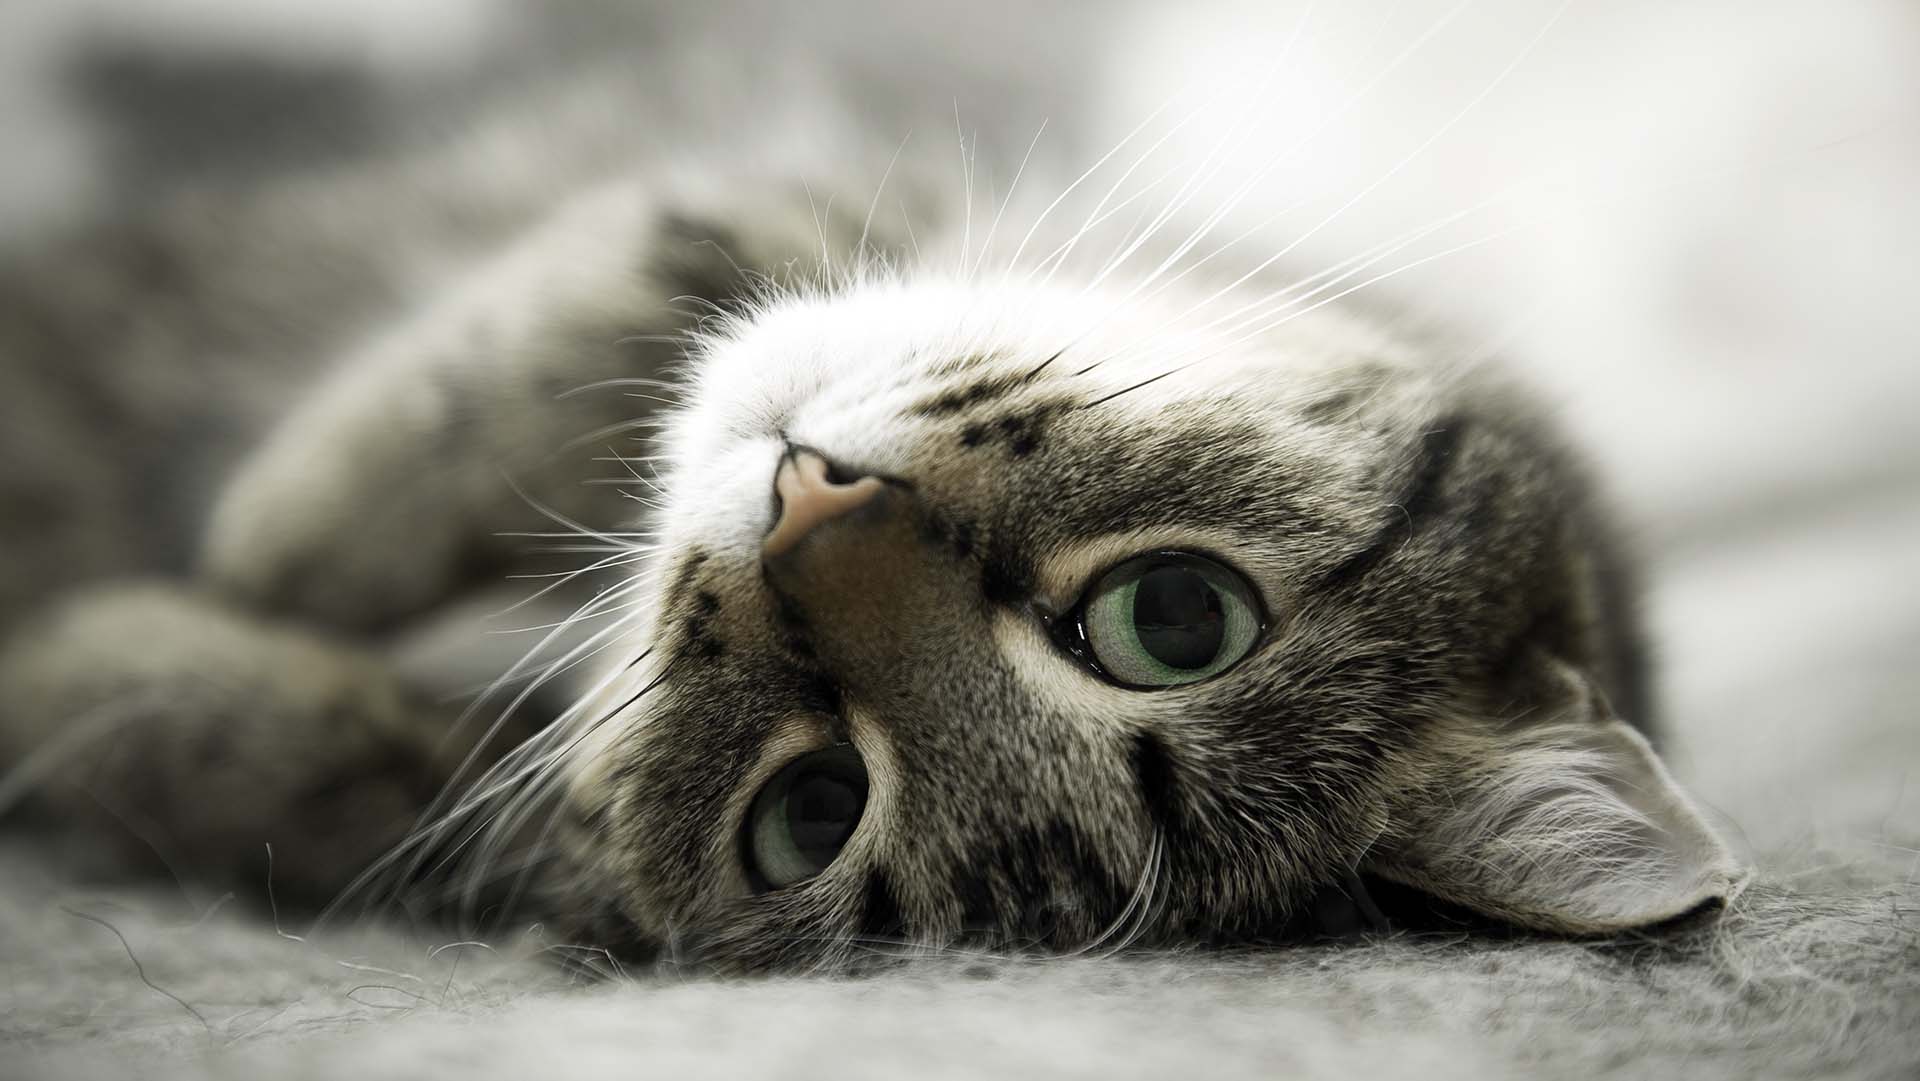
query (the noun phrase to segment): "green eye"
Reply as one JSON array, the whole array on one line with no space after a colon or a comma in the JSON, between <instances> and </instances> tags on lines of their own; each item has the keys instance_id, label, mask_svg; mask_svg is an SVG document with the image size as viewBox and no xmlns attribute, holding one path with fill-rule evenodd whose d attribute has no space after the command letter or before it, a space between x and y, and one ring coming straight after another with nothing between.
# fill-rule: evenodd
<instances>
[{"instance_id":1,"label":"green eye","mask_svg":"<svg viewBox=\"0 0 1920 1081\"><path fill-rule=\"evenodd\" d=\"M782 889L813 877L833 863L861 820L868 792L868 778L862 759L850 745L841 744L801 756L783 768L757 794L749 812L744 841L745 857L751 877L764 889Z\"/></svg>"},{"instance_id":2,"label":"green eye","mask_svg":"<svg viewBox=\"0 0 1920 1081\"><path fill-rule=\"evenodd\" d=\"M1190 553L1162 552L1133 558L1102 575L1088 595L1079 622L1085 653L1114 681L1135 687L1155 688L1195 682L1222 672L1246 655L1257 641L1262 625L1261 608L1251 587L1239 574L1216 562Z\"/></svg>"}]
</instances>

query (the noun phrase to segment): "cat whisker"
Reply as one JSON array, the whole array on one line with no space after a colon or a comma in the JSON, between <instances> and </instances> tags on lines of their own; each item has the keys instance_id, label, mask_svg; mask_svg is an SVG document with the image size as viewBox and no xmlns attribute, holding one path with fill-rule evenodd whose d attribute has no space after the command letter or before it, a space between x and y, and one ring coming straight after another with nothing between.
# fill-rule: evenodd
<instances>
[{"instance_id":1,"label":"cat whisker","mask_svg":"<svg viewBox=\"0 0 1920 1081\"><path fill-rule=\"evenodd\" d=\"M480 815L480 820L423 875L431 879L458 861L464 850L485 832L488 838L480 843L481 858L467 861L467 868L484 868L504 832L489 829L504 816L542 797L558 776L557 769L587 739L666 679L673 666L669 665L618 708L604 712L557 749L542 751L543 744L565 738L565 714L536 736L520 744L476 780L475 787L488 786L477 794L463 795L459 803L428 831L435 842L452 828L454 820ZM422 878L422 865L417 861L404 876L403 883ZM492 807L495 798L505 796L506 806ZM501 778L493 777L504 766L511 766ZM601 682L604 688L613 677ZM523 765L519 759L533 759Z\"/></svg>"},{"instance_id":2,"label":"cat whisker","mask_svg":"<svg viewBox=\"0 0 1920 1081\"><path fill-rule=\"evenodd\" d=\"M1301 246L1380 188L1441 139L1483 102L1519 67L1558 22L1571 4L1571 0L1563 0L1553 13L1523 45L1512 59L1463 106L1449 117L1433 132L1376 178L1303 233L1248 271L1225 285L1200 303L1205 304L1227 295Z\"/></svg>"},{"instance_id":3,"label":"cat whisker","mask_svg":"<svg viewBox=\"0 0 1920 1081\"><path fill-rule=\"evenodd\" d=\"M652 464L663 456L649 456L630 460L620 455L609 446L608 450L627 472L633 480L646 485L663 498L667 498L667 493L655 480L643 476L635 467L636 462L646 463L658 478L658 471Z\"/></svg>"},{"instance_id":4,"label":"cat whisker","mask_svg":"<svg viewBox=\"0 0 1920 1081\"><path fill-rule=\"evenodd\" d=\"M1402 171L1482 103L1520 65L1559 20L1572 0L1566 0L1494 78L1414 149L1300 235L1239 276L1192 304L1182 316L1198 311L1222 299L1299 248ZM1473 0L1462 0L1392 59L1335 113L1336 117L1354 106L1470 5ZM1225 202L1229 211L1262 176L1290 154L1305 147L1331 124L1331 117L1293 147L1272 158ZM1170 259L1142 280L1120 303L1125 303L1173 263ZM1218 209L1189 240L1196 242L1223 216ZM1118 393L1127 393L1159 381L1164 375L1143 381ZM1103 362L1097 362L1075 374L1083 374ZM1120 395L1115 394L1099 400L1104 402Z\"/></svg>"},{"instance_id":5,"label":"cat whisker","mask_svg":"<svg viewBox=\"0 0 1920 1081\"><path fill-rule=\"evenodd\" d=\"M589 460L599 463L622 463L628 466L635 464L645 464L650 466L657 461L670 460L671 456L662 454L648 455L623 455L609 448L609 456L597 456Z\"/></svg>"},{"instance_id":6,"label":"cat whisker","mask_svg":"<svg viewBox=\"0 0 1920 1081\"><path fill-rule=\"evenodd\" d=\"M598 554L611 553L618 558L605 566L614 566L637 562L657 548L651 545L623 545L616 547L603 544L557 545L528 546L521 551L539 554ZM592 567L562 572L516 572L502 576L508 580L527 579L539 579L564 576L571 578L602 568Z\"/></svg>"},{"instance_id":7,"label":"cat whisker","mask_svg":"<svg viewBox=\"0 0 1920 1081\"><path fill-rule=\"evenodd\" d=\"M1373 276L1304 307L1252 328L1248 332L1179 369L1183 370L1203 361L1217 356L1245 342L1283 326L1287 323L1340 300L1352 294L1436 261L1484 246L1520 230L1526 226L1515 225L1402 264L1392 269Z\"/></svg>"},{"instance_id":8,"label":"cat whisker","mask_svg":"<svg viewBox=\"0 0 1920 1081\"><path fill-rule=\"evenodd\" d=\"M555 453L555 457L577 450L589 444L600 443L611 437L656 430L671 423L670 418L663 416L644 416L608 424L566 442Z\"/></svg>"},{"instance_id":9,"label":"cat whisker","mask_svg":"<svg viewBox=\"0 0 1920 1081\"><path fill-rule=\"evenodd\" d=\"M1257 86L1244 96L1238 113L1197 166L1180 170L1189 172L1187 179L1158 212L1148 227L1126 241L1083 286L1082 295L1093 290L1149 240L1191 200L1226 164L1225 153L1241 136L1244 127L1252 122L1254 103L1264 99L1266 87L1289 55L1314 8L1308 4L1296 25L1294 33L1275 59L1269 63Z\"/></svg>"},{"instance_id":10,"label":"cat whisker","mask_svg":"<svg viewBox=\"0 0 1920 1081\"><path fill-rule=\"evenodd\" d=\"M1222 318L1229 318L1262 305L1352 267L1364 268L1375 264L1382 258L1400 251L1448 226L1510 200L1523 191L1537 190L1542 178L1535 176L1511 184L1485 199L1407 230L1300 279L1283 288L1239 308ZM1183 318L1196 312L1205 305L1203 301L1190 307L1175 318ZM1221 320L1217 319L1214 323L1205 324L1200 329L1208 329Z\"/></svg>"},{"instance_id":11,"label":"cat whisker","mask_svg":"<svg viewBox=\"0 0 1920 1081\"><path fill-rule=\"evenodd\" d=\"M1124 298L1129 300L1168 268L1174 265L1236 207L1239 203L1288 153L1284 152L1274 156L1260 169L1247 179L1162 261L1161 265L1144 277ZM1314 9L1311 4L1305 8L1275 60L1269 64L1253 97L1261 97L1265 88L1295 48ZM1102 279L1131 252L1126 252L1114 258L1100 273L1096 281ZM1295 145L1294 150L1304 149L1330 121ZM1218 172L1218 166L1208 176Z\"/></svg>"},{"instance_id":12,"label":"cat whisker","mask_svg":"<svg viewBox=\"0 0 1920 1081\"><path fill-rule=\"evenodd\" d=\"M494 531L493 536L503 538L552 539L571 539L577 537L578 533L570 532L510 531ZM630 537L643 538L657 536L659 531L651 530L643 531L602 531L601 535L618 538Z\"/></svg>"},{"instance_id":13,"label":"cat whisker","mask_svg":"<svg viewBox=\"0 0 1920 1081\"><path fill-rule=\"evenodd\" d=\"M1083 237L1126 207L1150 194L1172 177L1188 170L1184 163L1176 162L1158 176L1109 209L1108 205L1131 177L1155 155L1157 151L1195 119L1208 110L1202 105L1193 109L1146 147L1114 181L1089 212L1078 229L1037 263L1034 271L1046 270L1039 284L1048 285ZM1041 221L1069 193L1173 103L1176 97L1159 108L1129 134L1112 150L1064 191L1040 216ZM1028 240L1040 224L1037 220L1029 233ZM1128 238L1135 234L1130 228Z\"/></svg>"},{"instance_id":14,"label":"cat whisker","mask_svg":"<svg viewBox=\"0 0 1920 1081\"><path fill-rule=\"evenodd\" d=\"M976 154L969 154L965 129L962 125L958 102L956 97L953 103L954 122L957 136L963 186L963 231L955 269L957 273L964 274L971 248L974 190L974 170L977 154L977 133L975 146Z\"/></svg>"},{"instance_id":15,"label":"cat whisker","mask_svg":"<svg viewBox=\"0 0 1920 1081\"><path fill-rule=\"evenodd\" d=\"M667 297L666 301L669 306L690 308L702 313L698 318L703 319L727 314L727 309L711 297L696 293L682 293Z\"/></svg>"},{"instance_id":16,"label":"cat whisker","mask_svg":"<svg viewBox=\"0 0 1920 1081\"><path fill-rule=\"evenodd\" d=\"M1156 829L1151 835L1138 882L1126 905L1100 934L1067 955L1077 957L1093 954L1110 941L1142 910L1145 902L1158 882L1164 842L1161 832ZM1101 956L1109 956L1129 943L1134 935L1121 935L1114 948Z\"/></svg>"},{"instance_id":17,"label":"cat whisker","mask_svg":"<svg viewBox=\"0 0 1920 1081\"><path fill-rule=\"evenodd\" d=\"M541 632L558 628L568 628L586 620L605 618L623 610L629 610L645 602L637 600L593 612L584 612L556 622L515 628L493 629L484 632L490 635L517 635Z\"/></svg>"},{"instance_id":18,"label":"cat whisker","mask_svg":"<svg viewBox=\"0 0 1920 1081\"><path fill-rule=\"evenodd\" d=\"M451 812L442 810L455 795L460 781L474 768L484 751L515 712L562 667L625 628L625 619L595 633L551 664L513 697L454 771L443 789L424 809L413 832L361 872L321 914L323 921L349 898L371 886L390 873L409 850L416 851L415 859L400 875L401 882L414 878L420 868L425 845L435 842L444 832L441 826L452 817L462 814L472 805L464 791ZM509 680L524 671L533 659L565 632L565 627L550 632L459 716L443 739L451 740ZM514 762L535 752L529 750L546 732L510 749L476 779L473 788L488 783L491 777L512 773ZM623 674L624 669L605 677L595 689L601 689ZM578 705L563 713L546 731L553 731Z\"/></svg>"},{"instance_id":19,"label":"cat whisker","mask_svg":"<svg viewBox=\"0 0 1920 1081\"><path fill-rule=\"evenodd\" d=\"M678 394L684 391L685 386L670 381L641 377L620 377L600 380L573 387L555 394L554 400L564 400L605 389L635 387L644 387ZM641 339L669 341L683 344L692 340L692 335L671 335L638 336L620 341L642 340Z\"/></svg>"},{"instance_id":20,"label":"cat whisker","mask_svg":"<svg viewBox=\"0 0 1920 1081\"><path fill-rule=\"evenodd\" d=\"M1187 250L1236 207L1245 196L1278 165L1311 146L1319 137L1366 99L1409 59L1418 53L1475 1L1463 0L1445 12L1336 108L1323 117L1316 127L1296 142L1273 155L1218 207L1179 250ZM1160 271L1156 270L1139 284L1136 289L1151 283ZM1294 42L1291 38L1288 44L1289 50Z\"/></svg>"},{"instance_id":21,"label":"cat whisker","mask_svg":"<svg viewBox=\"0 0 1920 1081\"><path fill-rule=\"evenodd\" d=\"M556 546L548 550L557 553L609 553L599 560L580 568L559 572L519 572L503 576L508 580L538 580L554 578L558 580L507 607L491 613L489 619L502 618L540 600L583 576L602 570L628 565L642 560L654 550L655 546L617 543L605 546L580 546L576 547Z\"/></svg>"},{"instance_id":22,"label":"cat whisker","mask_svg":"<svg viewBox=\"0 0 1920 1081\"><path fill-rule=\"evenodd\" d=\"M902 138L886 164L869 205L855 249L857 259L860 266L864 269L873 218L895 165L911 139L912 133L910 129Z\"/></svg>"},{"instance_id":23,"label":"cat whisker","mask_svg":"<svg viewBox=\"0 0 1920 1081\"><path fill-rule=\"evenodd\" d=\"M1436 261L1488 244L1527 226L1510 226L1400 265L1302 307L1298 306L1459 219L1508 196L1504 194L1420 227L1356 257L1345 260L1198 328L1199 332L1214 329L1219 323L1238 317L1238 321L1226 329L1235 335L1192 360L1178 364L1122 389L1084 403L1083 408L1099 405L1194 367L1200 363L1229 352L1243 344L1354 293ZM1274 300L1286 297L1300 286L1345 266L1346 270L1315 288L1275 306ZM1074 372L1081 376L1114 358L1110 355ZM1287 308L1296 309L1264 323L1258 321ZM1190 313L1205 304L1205 300L1187 309Z\"/></svg>"},{"instance_id":24,"label":"cat whisker","mask_svg":"<svg viewBox=\"0 0 1920 1081\"><path fill-rule=\"evenodd\" d=\"M1158 149L1173 138L1184 125L1184 121L1165 132L1145 149L1112 184L1090 212L1079 228L1044 257L1036 266L1035 270L1046 269L1046 274L1039 280L1042 287L1049 283L1071 253L1088 233L1127 206L1144 197L1181 170L1177 164L1109 210L1108 205L1136 171L1144 165ZM1202 110L1196 110L1185 119L1191 121Z\"/></svg>"},{"instance_id":25,"label":"cat whisker","mask_svg":"<svg viewBox=\"0 0 1920 1081\"><path fill-rule=\"evenodd\" d=\"M573 529L581 536L611 544L621 544L617 537L588 526L556 510L535 498L521 488L516 480L510 476L505 478L509 486L518 497L530 507L557 524Z\"/></svg>"},{"instance_id":26,"label":"cat whisker","mask_svg":"<svg viewBox=\"0 0 1920 1081\"><path fill-rule=\"evenodd\" d=\"M924 257L911 222L911 217L905 204L904 200L898 200L897 204L900 210L902 223L907 232L908 236L916 261L922 260Z\"/></svg>"},{"instance_id":27,"label":"cat whisker","mask_svg":"<svg viewBox=\"0 0 1920 1081\"><path fill-rule=\"evenodd\" d=\"M1111 148L1063 189L1036 217L1009 260L1006 268L1009 272L1017 268L1028 245L1050 215L1085 182L1173 105L1175 99L1171 98L1150 113ZM1173 128L1177 132L1201 113L1196 109Z\"/></svg>"},{"instance_id":28,"label":"cat whisker","mask_svg":"<svg viewBox=\"0 0 1920 1081\"><path fill-rule=\"evenodd\" d=\"M1013 200L1033 153L1047 127L1047 121L1043 119L1031 140L1017 168L1004 199L1000 200L979 255L973 262L968 277L977 277L990 252L1004 213Z\"/></svg>"},{"instance_id":29,"label":"cat whisker","mask_svg":"<svg viewBox=\"0 0 1920 1081\"><path fill-rule=\"evenodd\" d=\"M1113 305L1116 311L1167 268L1177 263L1178 258L1207 234L1259 181L1281 162L1310 145L1339 118L1361 102L1394 71L1448 25L1471 4L1472 0L1463 1L1444 14L1327 117L1314 130L1290 147L1273 156L1229 197L1223 207L1218 208L1163 264ZM1306 18L1304 13L1284 51L1291 50L1305 24ZM1295 208L1291 207L1272 216L1277 218ZM1212 297L1195 307L1211 303ZM1268 78L1275 68L1270 66Z\"/></svg>"}]
</instances>

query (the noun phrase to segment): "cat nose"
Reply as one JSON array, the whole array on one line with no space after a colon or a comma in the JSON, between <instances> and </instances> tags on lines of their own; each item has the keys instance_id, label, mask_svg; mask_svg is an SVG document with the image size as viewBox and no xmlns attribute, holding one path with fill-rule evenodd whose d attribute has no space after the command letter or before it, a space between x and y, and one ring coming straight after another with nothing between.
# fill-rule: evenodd
<instances>
[{"instance_id":1,"label":"cat nose","mask_svg":"<svg viewBox=\"0 0 1920 1081\"><path fill-rule=\"evenodd\" d=\"M931 539L931 512L912 482L839 468L815 452L790 446L775 468L776 522L763 541L762 578L777 602L771 615L806 655L808 663L829 674L843 694L881 710L879 703L901 694L902 672L935 668L950 660L958 644L978 637L972 619L979 612L978 573L957 564L953 550Z\"/></svg>"},{"instance_id":2,"label":"cat nose","mask_svg":"<svg viewBox=\"0 0 1920 1081\"><path fill-rule=\"evenodd\" d=\"M822 523L838 518L868 503L884 489L884 481L868 475L849 482L835 481L827 459L812 450L790 446L776 470L774 486L778 504L778 518L762 544L764 556L770 558L785 554Z\"/></svg>"}]
</instances>

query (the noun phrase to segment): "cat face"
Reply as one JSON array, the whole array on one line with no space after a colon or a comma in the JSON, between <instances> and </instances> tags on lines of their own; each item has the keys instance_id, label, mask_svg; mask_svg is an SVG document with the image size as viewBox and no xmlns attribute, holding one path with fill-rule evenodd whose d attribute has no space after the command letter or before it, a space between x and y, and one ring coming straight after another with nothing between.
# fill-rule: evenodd
<instances>
[{"instance_id":1,"label":"cat face","mask_svg":"<svg viewBox=\"0 0 1920 1081\"><path fill-rule=\"evenodd\" d=\"M607 700L610 719L583 742L569 798L592 883L641 939L735 969L834 963L875 942L987 941L1068 950L1134 940L1239 939L1271 933L1318 887L1364 867L1509 919L1577 931L1653 921L1730 894L1736 873L1637 737L1608 712L1606 694L1636 702L1640 694L1612 559L1575 474L1518 397L1423 345L1327 312L1245 339L1212 331L1175 302L1032 284L882 282L771 301L703 341L689 403L668 428L656 550L643 589L650 620ZM1610 793L1629 765L1653 780L1639 804ZM1574 827L1617 841L1566 856Z\"/></svg>"}]
</instances>

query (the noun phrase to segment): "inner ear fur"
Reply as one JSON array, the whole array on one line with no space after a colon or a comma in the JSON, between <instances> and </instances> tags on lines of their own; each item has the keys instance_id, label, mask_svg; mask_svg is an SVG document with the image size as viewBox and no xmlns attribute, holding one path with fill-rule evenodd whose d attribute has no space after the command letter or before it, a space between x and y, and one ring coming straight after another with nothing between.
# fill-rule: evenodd
<instances>
[{"instance_id":1,"label":"inner ear fur","mask_svg":"<svg viewBox=\"0 0 1920 1081\"><path fill-rule=\"evenodd\" d=\"M1617 717L1583 673L1544 653L1529 661L1537 705L1518 719L1459 717L1436 728L1440 767L1436 782L1377 846L1366 869L1381 876L1518 926L1570 934L1604 934L1657 924L1737 897L1749 872L1720 840L1641 734Z\"/></svg>"}]
</instances>

